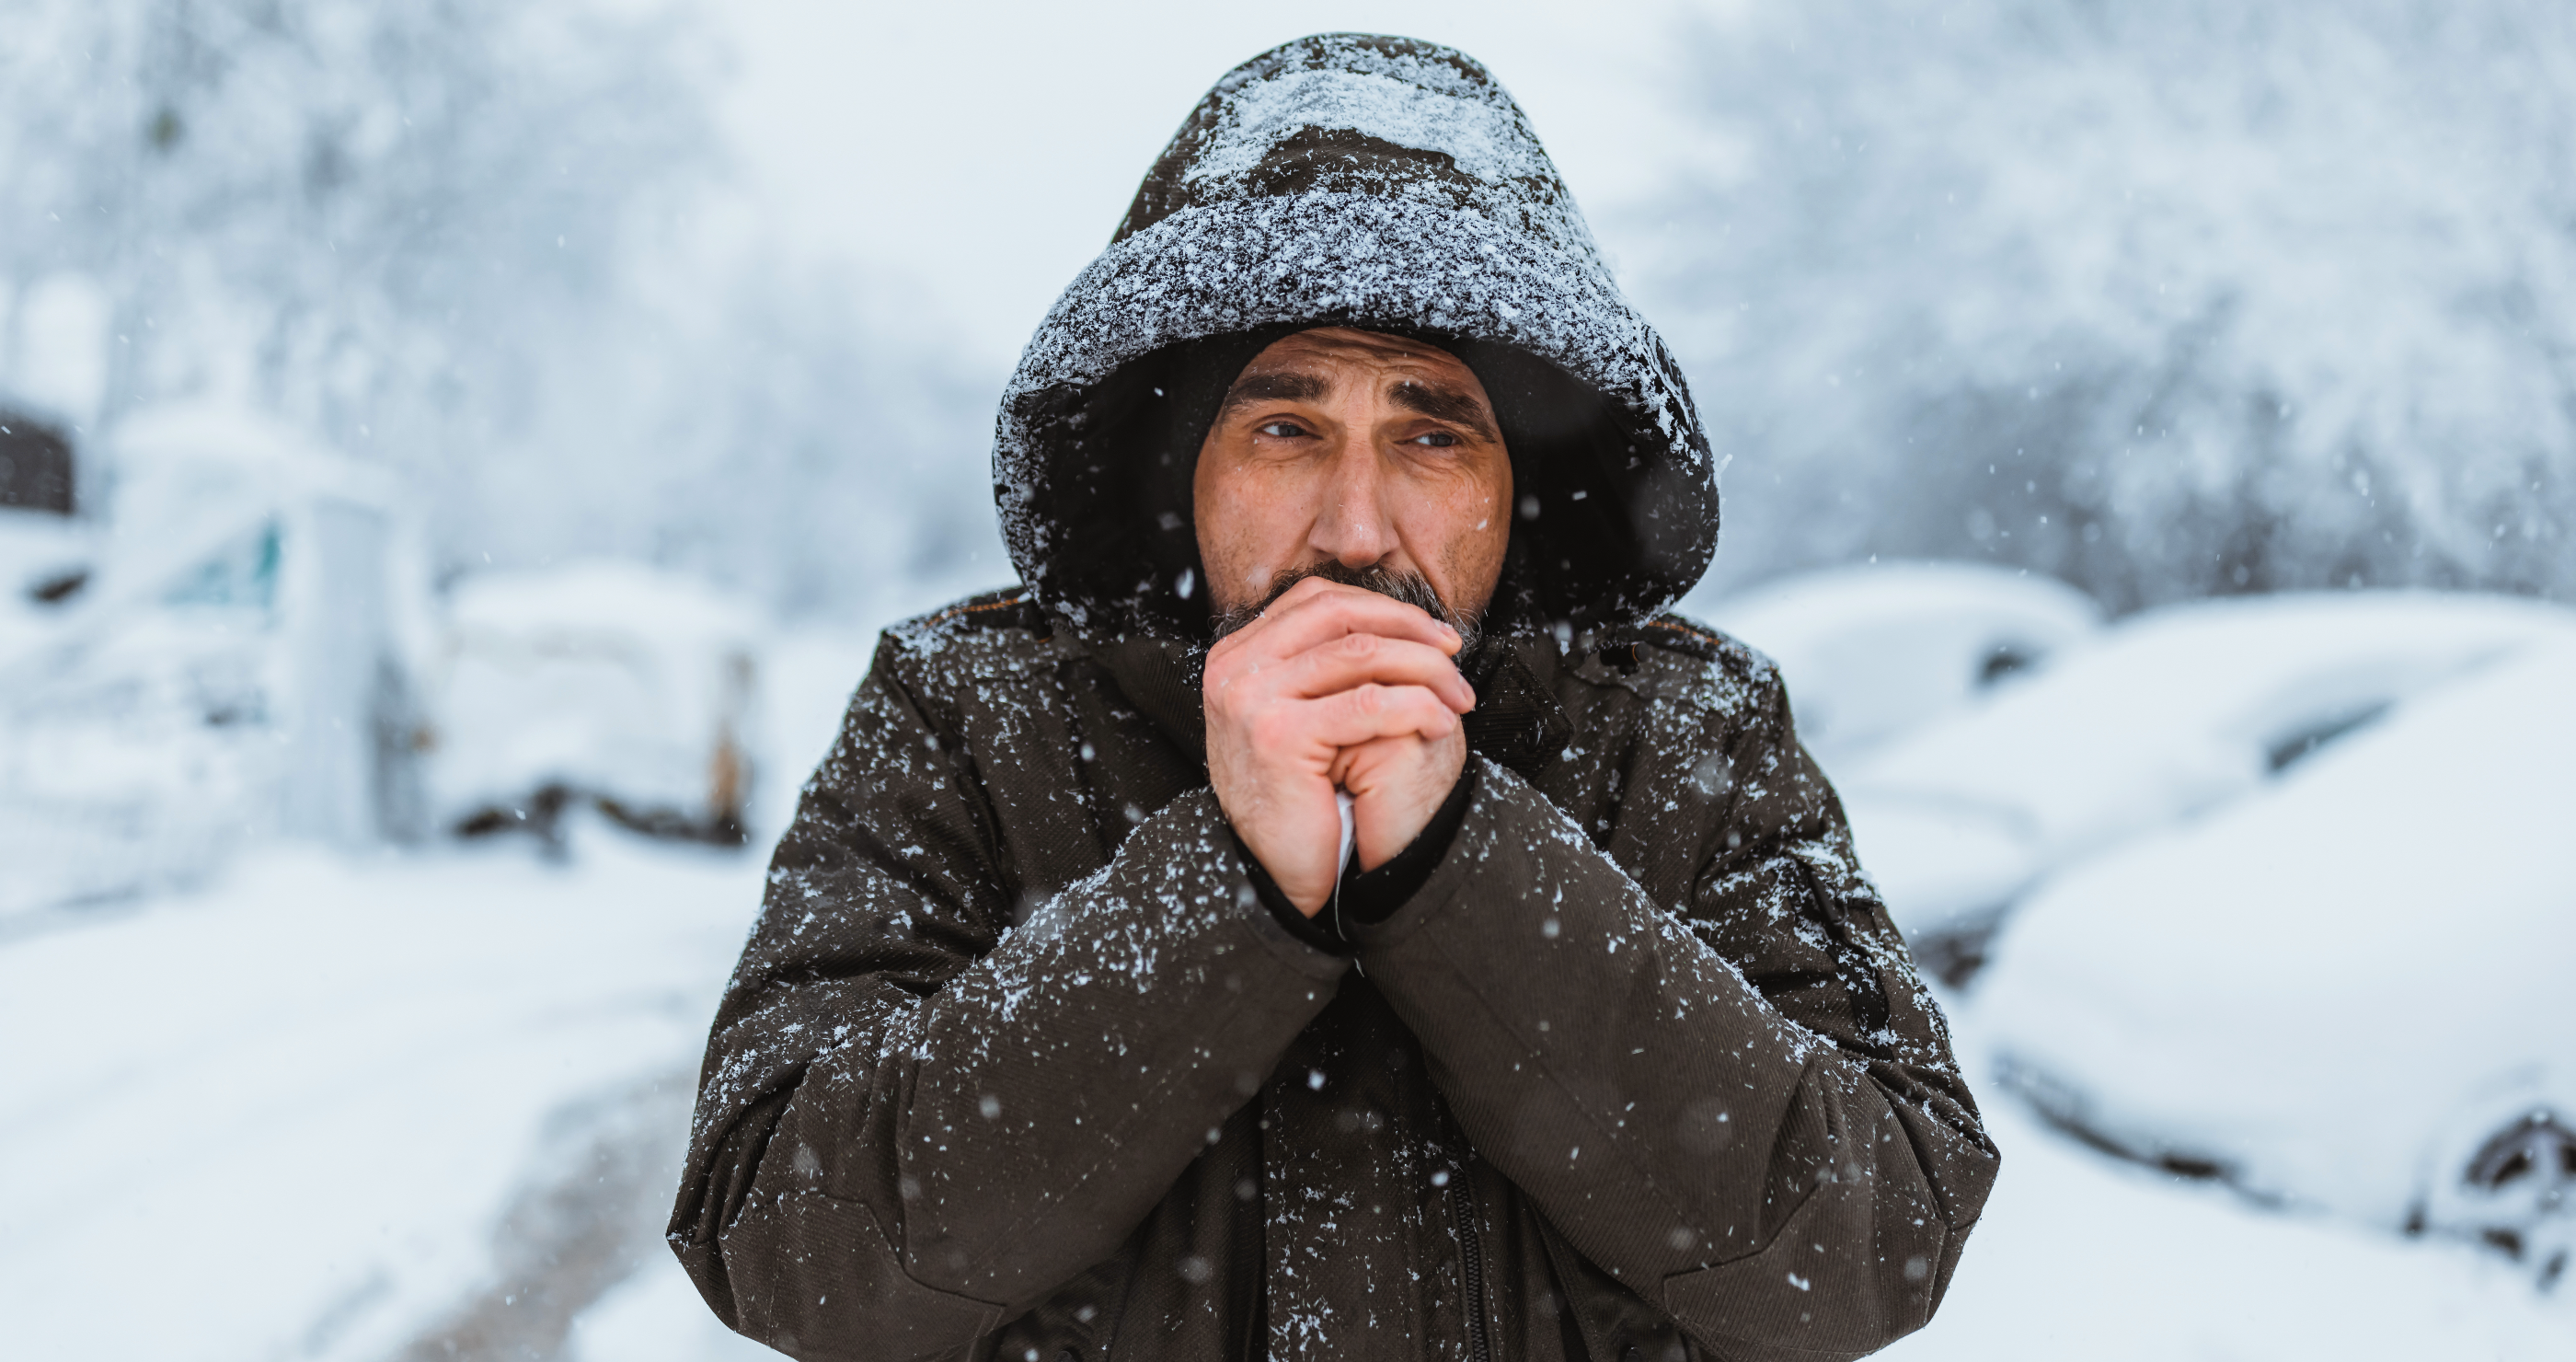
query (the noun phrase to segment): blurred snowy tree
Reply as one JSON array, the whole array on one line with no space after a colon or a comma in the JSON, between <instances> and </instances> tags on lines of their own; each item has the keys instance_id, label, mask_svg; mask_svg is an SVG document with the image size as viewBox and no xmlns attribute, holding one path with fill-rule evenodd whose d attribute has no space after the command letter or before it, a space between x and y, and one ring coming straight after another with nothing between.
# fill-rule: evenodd
<instances>
[{"instance_id":1,"label":"blurred snowy tree","mask_svg":"<svg viewBox=\"0 0 2576 1362\"><path fill-rule=\"evenodd\" d=\"M2142 7L2069 0L1975 0L1933 8L1870 0L1746 6L1703 25L1690 49L1695 168L1648 220L1662 223L1638 289L1673 333L1733 461L1724 581L1875 554L1985 558L2062 575L2120 609L2191 595L2361 584L2475 585L2559 597L2576 588L2576 8L2551 0L2184 0Z\"/></svg>"},{"instance_id":2,"label":"blurred snowy tree","mask_svg":"<svg viewBox=\"0 0 2576 1362\"><path fill-rule=\"evenodd\" d=\"M506 434L537 401L546 355L594 322L642 213L707 164L705 124L668 24L482 0L17 0L0 80L0 133L11 174L0 178L0 269L18 281L69 268L101 281L115 305L107 408L112 413L175 395L219 394L276 409L360 453L386 452L414 473Z\"/></svg>"},{"instance_id":3,"label":"blurred snowy tree","mask_svg":"<svg viewBox=\"0 0 2576 1362\"><path fill-rule=\"evenodd\" d=\"M720 71L708 38L682 9L584 0L0 0L0 372L10 370L8 300L68 270L96 281L113 305L106 417L172 398L213 395L274 411L404 475L419 492L444 570L609 552L685 566L795 609L849 600L852 581L937 561L954 516L894 517L907 499L984 504L984 410L951 416L941 368L914 336L883 343L864 322L855 285L776 287L690 234L726 167L709 102ZM824 352L843 368L838 383L780 381ZM836 504L849 510L841 532L817 534L816 517ZM933 438L965 469L930 465ZM786 527L763 518L782 504L800 517Z\"/></svg>"}]
</instances>

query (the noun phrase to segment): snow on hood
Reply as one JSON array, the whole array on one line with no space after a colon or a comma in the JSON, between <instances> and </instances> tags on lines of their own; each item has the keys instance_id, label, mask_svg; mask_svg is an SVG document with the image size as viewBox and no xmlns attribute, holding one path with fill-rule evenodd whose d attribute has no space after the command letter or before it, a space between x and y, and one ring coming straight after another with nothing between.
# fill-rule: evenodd
<instances>
[{"instance_id":1,"label":"snow on hood","mask_svg":"<svg viewBox=\"0 0 2576 1362\"><path fill-rule=\"evenodd\" d=\"M1589 628L1651 616L1698 580L1714 553L1718 526L1716 467L1686 385L1662 341L1620 294L1572 199L1519 107L1481 65L1456 50L1405 38L1334 33L1289 42L1237 67L1208 92L1151 170L1108 249L1070 285L1034 334L1002 401L993 466L1005 533L1021 578L1079 627L1187 634L1205 620L1187 476L1223 388L1271 339L1312 326L1347 326L1412 335L1449 348L1476 371L1496 403L1523 497L1506 589L1527 627L1563 621Z\"/></svg>"}]
</instances>

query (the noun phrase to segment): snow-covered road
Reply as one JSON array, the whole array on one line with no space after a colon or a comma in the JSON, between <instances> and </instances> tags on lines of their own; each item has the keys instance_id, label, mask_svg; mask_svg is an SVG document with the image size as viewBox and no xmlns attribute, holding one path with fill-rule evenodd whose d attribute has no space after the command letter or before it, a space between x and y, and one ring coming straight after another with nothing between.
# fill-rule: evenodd
<instances>
[{"instance_id":1,"label":"snow-covered road","mask_svg":"<svg viewBox=\"0 0 2576 1362\"><path fill-rule=\"evenodd\" d=\"M259 854L217 886L0 949L0 1200L15 1231L0 1241L1 1351L26 1358L379 1357L432 1334L505 1332L549 1350L569 1317L636 1262L635 1199L666 1200L693 1079L695 1051L757 895L752 858L667 850L590 829L566 866L515 849L353 862L293 851ZM486 1293L533 1297L505 1330L475 1307ZM508 1283L509 1269L565 1278Z\"/></svg>"}]
</instances>

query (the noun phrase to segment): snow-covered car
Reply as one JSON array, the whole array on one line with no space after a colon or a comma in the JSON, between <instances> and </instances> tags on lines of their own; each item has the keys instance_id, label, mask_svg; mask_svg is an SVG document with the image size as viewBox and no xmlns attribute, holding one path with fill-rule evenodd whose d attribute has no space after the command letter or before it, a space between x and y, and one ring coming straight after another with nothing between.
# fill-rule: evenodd
<instances>
[{"instance_id":1,"label":"snow-covered car","mask_svg":"<svg viewBox=\"0 0 2576 1362\"><path fill-rule=\"evenodd\" d=\"M1700 606L1713 624L1771 656L1787 682L1801 741L1832 771L1875 746L1966 706L2007 679L2027 673L2060 652L2088 641L2101 625L2101 608L2082 592L2051 578L1975 563L1905 562L1849 566L1796 575Z\"/></svg>"},{"instance_id":2,"label":"snow-covered car","mask_svg":"<svg viewBox=\"0 0 2576 1362\"><path fill-rule=\"evenodd\" d=\"M2576 1238L2576 1053L2567 1039L2576 935L2576 629L2532 630L2524 612L2456 596L2445 601L2358 602L2343 631L2315 628L2314 602L2254 602L2242 615L2252 633L2313 644L2320 703L2303 711L2219 709L2170 689L2173 672L2134 667L2103 707L2144 714L2144 727L2179 742L2162 715L2187 715L2248 745L2231 766L2214 740L2150 763L2128 739L2106 734L2100 783L2125 774L2135 794L2059 787L2058 827L2100 838L2118 821L2156 817L2160 827L2049 879L2005 923L1970 1005L1996 1045L2007 1081L2052 1120L2099 1146L2179 1172L2220 1178L2258 1198L2398 1229L2473 1237L2521 1258L2545 1285L2565 1276ZM2335 651L2375 603L2390 634L2422 631L2423 647L2370 669ZM2318 719L2384 707L2382 717L2297 761L2277 761ZM2176 816L2225 792L2231 802L2199 819ZM2271 725L2209 722L2250 712Z\"/></svg>"},{"instance_id":3,"label":"snow-covered car","mask_svg":"<svg viewBox=\"0 0 2576 1362\"><path fill-rule=\"evenodd\" d=\"M0 864L0 916L125 893L194 876L245 837L284 831L346 844L408 833L418 815L410 772L411 672L422 587L389 481L287 429L229 406L157 408L120 421L101 443L102 515L9 527L37 587L14 593L0 620Z\"/></svg>"},{"instance_id":4,"label":"snow-covered car","mask_svg":"<svg viewBox=\"0 0 2576 1362\"><path fill-rule=\"evenodd\" d=\"M655 835L728 844L742 842L752 775L761 617L752 607L689 578L632 563L590 562L535 570L479 573L452 589L430 679L429 803L437 825L468 836L524 829L554 843L562 813L576 802L590 803L619 823Z\"/></svg>"},{"instance_id":5,"label":"snow-covered car","mask_svg":"<svg viewBox=\"0 0 2576 1362\"><path fill-rule=\"evenodd\" d=\"M2201 816L2267 789L2335 741L2533 648L2576 640L2576 613L2532 601L2461 594L2348 592L2203 601L2143 613L2062 654L2043 673L1833 769L1863 858L1910 940L1950 973L1974 967L1979 940L2015 901L2046 877L2132 839Z\"/></svg>"},{"instance_id":6,"label":"snow-covered car","mask_svg":"<svg viewBox=\"0 0 2576 1362\"><path fill-rule=\"evenodd\" d=\"M2257 1198L2396 1228L2473 1237L2521 1257L2544 1282L2563 1275L2576 1242L2576 1067L2545 1018L2564 1010L2566 964L2576 952L2576 705L2576 613L2534 601L2426 593L2341 593L2202 602L2145 613L2060 652L2050 664L1834 768L1864 861L1927 962L1975 985L1966 1003L2002 1058L2009 1087L2092 1145L2179 1172L2219 1178Z\"/></svg>"}]
</instances>

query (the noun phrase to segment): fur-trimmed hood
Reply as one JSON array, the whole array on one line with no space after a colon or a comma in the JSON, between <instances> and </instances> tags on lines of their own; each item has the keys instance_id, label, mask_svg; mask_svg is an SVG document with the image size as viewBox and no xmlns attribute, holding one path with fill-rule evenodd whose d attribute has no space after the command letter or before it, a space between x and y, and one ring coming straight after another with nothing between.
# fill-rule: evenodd
<instances>
[{"instance_id":1,"label":"fur-trimmed hood","mask_svg":"<svg viewBox=\"0 0 2576 1362\"><path fill-rule=\"evenodd\" d=\"M1402 38L1335 33L1288 42L1234 69L1206 95L1148 174L1110 246L1066 290L1031 339L1002 402L994 460L997 499L1016 568L1049 606L1085 630L1189 635L1205 620L1187 486L1199 443L1231 378L1272 339L1311 326L1343 326L1413 335L1457 352L1486 384L1513 455L1520 503L1506 593L1521 627L1601 628L1643 620L1695 583L1713 557L1719 524L1716 467L1683 378L1659 337L1621 296L1571 197L1518 106L1482 66L1456 50Z\"/></svg>"}]
</instances>

